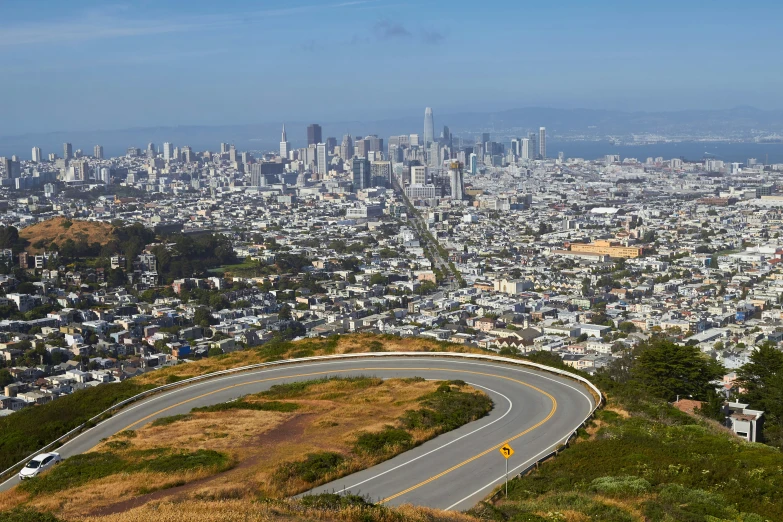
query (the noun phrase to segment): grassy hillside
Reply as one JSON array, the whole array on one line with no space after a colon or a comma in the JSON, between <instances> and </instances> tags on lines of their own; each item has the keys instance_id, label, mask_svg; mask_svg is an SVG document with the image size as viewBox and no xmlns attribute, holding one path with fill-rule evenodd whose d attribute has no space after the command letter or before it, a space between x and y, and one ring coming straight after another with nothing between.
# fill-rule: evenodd
<instances>
[{"instance_id":1,"label":"grassy hillside","mask_svg":"<svg viewBox=\"0 0 783 522\"><path fill-rule=\"evenodd\" d=\"M579 442L532 474L510 483L508 499L501 498L493 504L482 504L471 512L479 518L495 520L558 521L667 522L671 521L702 522L738 521L745 522L783 521L783 456L777 449L760 444L744 442L713 422L688 416L662 402L626 398L612 401L607 409L601 410Z\"/></svg>"},{"instance_id":2,"label":"grassy hillside","mask_svg":"<svg viewBox=\"0 0 783 522\"><path fill-rule=\"evenodd\" d=\"M272 386L270 390L227 403L197 408L186 414L161 418L138 430L119 433L87 453L73 457L43 476L23 483L10 492L0 494L0 511L27 507L68 520L80 520L85 517L110 517L153 502L180 502L208 499L231 499L243 502L251 510L257 499L284 499L381 462L434 437L486 415L493 406L488 396L460 382L434 382L419 378L383 380L375 377L350 378L326 378Z\"/></svg>"},{"instance_id":3,"label":"grassy hillside","mask_svg":"<svg viewBox=\"0 0 783 522\"><path fill-rule=\"evenodd\" d=\"M94 243L104 245L113 239L112 233L113 229L112 225L102 222L75 220L69 220L63 217L57 217L29 226L19 231L19 237L27 241L26 251L32 254L39 253L53 242L61 246L69 239L76 243L83 241L90 245Z\"/></svg>"}]
</instances>

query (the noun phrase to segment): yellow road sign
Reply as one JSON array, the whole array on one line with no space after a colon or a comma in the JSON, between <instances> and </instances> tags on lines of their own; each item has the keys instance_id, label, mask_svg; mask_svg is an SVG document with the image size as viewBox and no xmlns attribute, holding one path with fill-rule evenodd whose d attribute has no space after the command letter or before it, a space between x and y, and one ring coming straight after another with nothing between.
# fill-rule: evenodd
<instances>
[{"instance_id":1,"label":"yellow road sign","mask_svg":"<svg viewBox=\"0 0 783 522\"><path fill-rule=\"evenodd\" d=\"M509 444L505 443L499 450L503 457L507 459L511 457L514 453L514 451Z\"/></svg>"}]
</instances>

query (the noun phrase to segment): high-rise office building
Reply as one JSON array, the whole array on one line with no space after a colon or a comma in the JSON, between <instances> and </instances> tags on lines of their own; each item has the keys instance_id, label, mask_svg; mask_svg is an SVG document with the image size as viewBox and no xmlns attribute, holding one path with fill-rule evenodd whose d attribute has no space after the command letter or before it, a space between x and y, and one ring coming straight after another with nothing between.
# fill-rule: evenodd
<instances>
[{"instance_id":1,"label":"high-rise office building","mask_svg":"<svg viewBox=\"0 0 783 522\"><path fill-rule=\"evenodd\" d=\"M237 160L237 152L235 147L234 144L231 144L229 150L229 161L234 164Z\"/></svg>"},{"instance_id":2,"label":"high-rise office building","mask_svg":"<svg viewBox=\"0 0 783 522\"><path fill-rule=\"evenodd\" d=\"M360 190L370 188L371 184L371 163L366 158L354 157L352 161L353 192L356 192Z\"/></svg>"},{"instance_id":3,"label":"high-rise office building","mask_svg":"<svg viewBox=\"0 0 783 522\"><path fill-rule=\"evenodd\" d=\"M288 152L290 148L290 144L287 140L287 136L284 123L282 129L280 147L279 153L282 158L288 158Z\"/></svg>"},{"instance_id":4,"label":"high-rise office building","mask_svg":"<svg viewBox=\"0 0 783 522\"><path fill-rule=\"evenodd\" d=\"M450 147L451 147L452 143L452 138L449 127L444 125L442 133L442 141L445 146Z\"/></svg>"},{"instance_id":5,"label":"high-rise office building","mask_svg":"<svg viewBox=\"0 0 783 522\"><path fill-rule=\"evenodd\" d=\"M163 145L163 156L165 161L172 161L174 158L174 151L172 143L166 141Z\"/></svg>"},{"instance_id":6,"label":"high-rise office building","mask_svg":"<svg viewBox=\"0 0 783 522\"><path fill-rule=\"evenodd\" d=\"M72 169L73 175L72 179L77 180L84 181L89 179L89 168L88 164L86 160L77 160L72 162L70 168Z\"/></svg>"},{"instance_id":7,"label":"high-rise office building","mask_svg":"<svg viewBox=\"0 0 783 522\"><path fill-rule=\"evenodd\" d=\"M354 148L352 139L350 135L346 133L343 137L341 145L341 157L344 161L348 161L352 159L354 155Z\"/></svg>"},{"instance_id":8,"label":"high-rise office building","mask_svg":"<svg viewBox=\"0 0 783 522\"><path fill-rule=\"evenodd\" d=\"M390 187L392 183L391 175L393 175L392 170L392 165L390 161L374 161L371 165L372 176L371 177L371 185L375 187Z\"/></svg>"},{"instance_id":9,"label":"high-rise office building","mask_svg":"<svg viewBox=\"0 0 783 522\"><path fill-rule=\"evenodd\" d=\"M471 153L469 157L470 165L470 173L473 175L477 174L478 166L477 156L475 153Z\"/></svg>"},{"instance_id":10,"label":"high-rise office building","mask_svg":"<svg viewBox=\"0 0 783 522\"><path fill-rule=\"evenodd\" d=\"M546 131L545 127L540 127L539 132L538 151L538 155L541 160L546 159Z\"/></svg>"},{"instance_id":11,"label":"high-rise office building","mask_svg":"<svg viewBox=\"0 0 783 522\"><path fill-rule=\"evenodd\" d=\"M8 179L13 178L14 162L12 158L2 157L4 158L0 158L0 165L2 165L2 171L0 175L4 179Z\"/></svg>"},{"instance_id":12,"label":"high-rise office building","mask_svg":"<svg viewBox=\"0 0 783 522\"><path fill-rule=\"evenodd\" d=\"M323 142L322 137L322 129L320 125L316 124L312 124L307 127L307 145L316 145Z\"/></svg>"},{"instance_id":13,"label":"high-rise office building","mask_svg":"<svg viewBox=\"0 0 783 522\"><path fill-rule=\"evenodd\" d=\"M111 180L110 176L110 172L111 172L109 167L100 167L97 173L96 178L101 181L105 184L109 184Z\"/></svg>"},{"instance_id":14,"label":"high-rise office building","mask_svg":"<svg viewBox=\"0 0 783 522\"><path fill-rule=\"evenodd\" d=\"M432 108L428 107L425 108L424 125L424 133L423 137L424 141L424 148L429 147L429 144L434 141L434 120Z\"/></svg>"},{"instance_id":15,"label":"high-rise office building","mask_svg":"<svg viewBox=\"0 0 783 522\"><path fill-rule=\"evenodd\" d=\"M32 161L36 163L40 163L42 161L41 150L39 147L33 147L32 150Z\"/></svg>"},{"instance_id":16,"label":"high-rise office building","mask_svg":"<svg viewBox=\"0 0 783 522\"><path fill-rule=\"evenodd\" d=\"M428 154L429 162L430 167L440 167L440 145L436 142L432 142L429 146Z\"/></svg>"},{"instance_id":17,"label":"high-rise office building","mask_svg":"<svg viewBox=\"0 0 783 522\"><path fill-rule=\"evenodd\" d=\"M422 185L426 184L426 167L419 165L412 165L410 168L410 185Z\"/></svg>"},{"instance_id":18,"label":"high-rise office building","mask_svg":"<svg viewBox=\"0 0 783 522\"><path fill-rule=\"evenodd\" d=\"M147 146L146 153L147 157L150 158L154 158L156 155L156 151L154 143L150 142Z\"/></svg>"},{"instance_id":19,"label":"high-rise office building","mask_svg":"<svg viewBox=\"0 0 783 522\"><path fill-rule=\"evenodd\" d=\"M409 137L409 145L412 147L417 147L421 145L420 135L416 134L411 134Z\"/></svg>"},{"instance_id":20,"label":"high-rise office building","mask_svg":"<svg viewBox=\"0 0 783 522\"><path fill-rule=\"evenodd\" d=\"M94 155L93 153L94 158L99 159L103 159L104 157L104 153L103 146L101 145L95 145L94 148Z\"/></svg>"},{"instance_id":21,"label":"high-rise office building","mask_svg":"<svg viewBox=\"0 0 783 522\"><path fill-rule=\"evenodd\" d=\"M180 152L184 162L189 163L191 163L194 158L193 155L192 150L190 146L183 146Z\"/></svg>"},{"instance_id":22,"label":"high-rise office building","mask_svg":"<svg viewBox=\"0 0 783 522\"><path fill-rule=\"evenodd\" d=\"M66 161L66 162L73 158L73 148L71 143L64 143L63 146L64 156L63 156Z\"/></svg>"},{"instance_id":23,"label":"high-rise office building","mask_svg":"<svg viewBox=\"0 0 783 522\"><path fill-rule=\"evenodd\" d=\"M220 146L220 153L223 154L227 154L229 151L229 144L225 143L221 143Z\"/></svg>"},{"instance_id":24,"label":"high-rise office building","mask_svg":"<svg viewBox=\"0 0 783 522\"><path fill-rule=\"evenodd\" d=\"M463 167L459 162L451 162L449 166L449 171L451 195L451 200L462 200L464 196L464 190Z\"/></svg>"},{"instance_id":25,"label":"high-rise office building","mask_svg":"<svg viewBox=\"0 0 783 522\"><path fill-rule=\"evenodd\" d=\"M520 141L520 152L519 157L524 160L528 160L532 159L531 154L531 143L529 138L522 138Z\"/></svg>"},{"instance_id":26,"label":"high-rise office building","mask_svg":"<svg viewBox=\"0 0 783 522\"><path fill-rule=\"evenodd\" d=\"M491 141L491 134L489 133L482 133L481 136L481 143L484 144L485 144Z\"/></svg>"},{"instance_id":27,"label":"high-rise office building","mask_svg":"<svg viewBox=\"0 0 783 522\"><path fill-rule=\"evenodd\" d=\"M529 146L529 159L534 160L537 158L538 152L537 141L537 137L536 133L532 132L528 134Z\"/></svg>"},{"instance_id":28,"label":"high-rise office building","mask_svg":"<svg viewBox=\"0 0 783 522\"><path fill-rule=\"evenodd\" d=\"M325 143L318 143L316 147L317 151L316 154L317 171L321 176L325 176L328 172L328 156L327 147Z\"/></svg>"}]
</instances>

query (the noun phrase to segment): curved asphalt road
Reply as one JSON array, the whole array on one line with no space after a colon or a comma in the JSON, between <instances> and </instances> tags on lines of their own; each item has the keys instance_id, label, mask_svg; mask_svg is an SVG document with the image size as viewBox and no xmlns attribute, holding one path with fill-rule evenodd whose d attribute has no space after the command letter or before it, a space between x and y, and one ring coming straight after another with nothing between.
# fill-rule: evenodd
<instances>
[{"instance_id":1,"label":"curved asphalt road","mask_svg":"<svg viewBox=\"0 0 783 522\"><path fill-rule=\"evenodd\" d=\"M57 450L64 458L90 450L103 439L126 429L137 429L159 417L188 413L192 408L229 401L244 395L265 390L275 384L331 376L370 375L385 378L418 376L438 380L461 379L486 392L496 405L486 417L438 437L381 464L314 489L313 492L352 492L392 505L408 503L442 509L464 510L473 506L505 479L505 462L498 449L507 440L516 452L509 460L509 477L525 468L563 442L585 419L594 407L594 400L587 388L575 381L525 367L479 360L458 360L446 357L411 357L364 358L289 364L241 373L199 382L140 401L66 443ZM19 481L15 477L0 485L0 492L9 489Z\"/></svg>"}]
</instances>

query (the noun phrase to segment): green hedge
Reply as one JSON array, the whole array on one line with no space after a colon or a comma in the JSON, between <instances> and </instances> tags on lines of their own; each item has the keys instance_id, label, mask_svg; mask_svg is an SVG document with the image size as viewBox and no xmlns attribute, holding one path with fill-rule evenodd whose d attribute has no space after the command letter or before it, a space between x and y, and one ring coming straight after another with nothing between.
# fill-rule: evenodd
<instances>
[{"instance_id":1,"label":"green hedge","mask_svg":"<svg viewBox=\"0 0 783 522\"><path fill-rule=\"evenodd\" d=\"M70 395L59 398L45 405L27 408L8 416L0 418L0 470L8 468L28 455L33 453L112 406L118 403L153 387L137 384L131 381L126 381L121 383L104 385L78 391Z\"/></svg>"}]
</instances>

